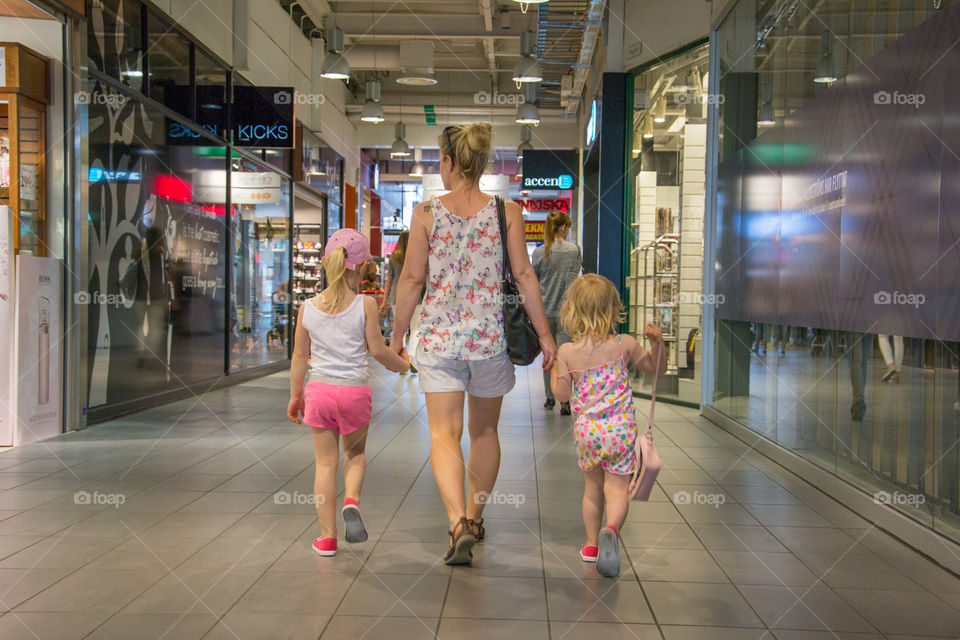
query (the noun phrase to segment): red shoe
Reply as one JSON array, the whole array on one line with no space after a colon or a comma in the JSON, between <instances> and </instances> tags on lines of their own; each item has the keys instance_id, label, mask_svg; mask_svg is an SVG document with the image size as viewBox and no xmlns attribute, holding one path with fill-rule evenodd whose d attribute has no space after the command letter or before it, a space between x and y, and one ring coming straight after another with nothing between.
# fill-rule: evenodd
<instances>
[{"instance_id":1,"label":"red shoe","mask_svg":"<svg viewBox=\"0 0 960 640\"><path fill-rule=\"evenodd\" d=\"M335 556L337 551L337 539L333 537L327 537L323 538L319 538L314 541L312 547L317 554L324 557Z\"/></svg>"},{"instance_id":2,"label":"red shoe","mask_svg":"<svg viewBox=\"0 0 960 640\"><path fill-rule=\"evenodd\" d=\"M599 551L598 547L593 545L586 545L586 544L581 547L580 551L580 555L581 559L585 562L597 562Z\"/></svg>"}]
</instances>

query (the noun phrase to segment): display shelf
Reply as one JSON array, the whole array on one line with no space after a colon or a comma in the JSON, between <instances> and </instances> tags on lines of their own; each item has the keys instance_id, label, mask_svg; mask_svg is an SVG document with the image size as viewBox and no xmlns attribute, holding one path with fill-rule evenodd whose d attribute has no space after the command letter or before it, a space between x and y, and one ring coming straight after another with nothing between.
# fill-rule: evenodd
<instances>
[{"instance_id":1,"label":"display shelf","mask_svg":"<svg viewBox=\"0 0 960 640\"><path fill-rule=\"evenodd\" d=\"M294 239L293 246L293 310L296 315L303 300L314 295L323 288L323 276L321 268L320 256L323 250L323 225L314 223L302 224L294 223L293 228Z\"/></svg>"},{"instance_id":2,"label":"display shelf","mask_svg":"<svg viewBox=\"0 0 960 640\"><path fill-rule=\"evenodd\" d=\"M650 321L661 329L665 343L669 345L667 376L678 372L679 341L677 332L679 316L678 287L680 279L679 274L679 234L669 233L660 236L655 240L634 249L631 254L634 275L630 278L636 282L639 289L638 296L631 298L631 330L636 333L642 332L642 327Z\"/></svg>"}]
</instances>

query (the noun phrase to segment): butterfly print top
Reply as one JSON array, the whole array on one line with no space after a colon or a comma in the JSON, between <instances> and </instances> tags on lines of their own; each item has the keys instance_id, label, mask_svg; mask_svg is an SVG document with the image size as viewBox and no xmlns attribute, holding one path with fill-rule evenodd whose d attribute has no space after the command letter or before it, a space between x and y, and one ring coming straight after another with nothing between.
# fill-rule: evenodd
<instances>
[{"instance_id":1,"label":"butterfly print top","mask_svg":"<svg viewBox=\"0 0 960 640\"><path fill-rule=\"evenodd\" d=\"M431 200L434 222L430 237L425 297L422 304L419 348L441 357L468 360L491 359L506 349L501 288L503 267L501 238L495 200L491 199L475 216L462 218L448 211L439 199Z\"/></svg>"}]
</instances>

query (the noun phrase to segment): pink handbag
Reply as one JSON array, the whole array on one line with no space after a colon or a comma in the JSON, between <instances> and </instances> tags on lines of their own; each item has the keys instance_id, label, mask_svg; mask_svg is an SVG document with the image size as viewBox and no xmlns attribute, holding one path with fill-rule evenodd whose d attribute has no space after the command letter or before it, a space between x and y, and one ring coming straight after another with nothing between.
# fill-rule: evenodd
<instances>
[{"instance_id":1,"label":"pink handbag","mask_svg":"<svg viewBox=\"0 0 960 640\"><path fill-rule=\"evenodd\" d=\"M651 395L651 404L648 419L648 424L646 432L638 436L635 443L635 449L637 461L637 465L632 477L628 490L632 500L648 501L661 467L661 463L654 443L652 429L658 379L659 373L655 373Z\"/></svg>"}]
</instances>

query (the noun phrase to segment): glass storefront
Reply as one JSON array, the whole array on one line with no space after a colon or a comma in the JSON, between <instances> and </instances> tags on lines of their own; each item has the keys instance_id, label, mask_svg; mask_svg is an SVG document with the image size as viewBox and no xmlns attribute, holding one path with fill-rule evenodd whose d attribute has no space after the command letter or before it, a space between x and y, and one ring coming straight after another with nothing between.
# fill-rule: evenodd
<instances>
[{"instance_id":1,"label":"glass storefront","mask_svg":"<svg viewBox=\"0 0 960 640\"><path fill-rule=\"evenodd\" d=\"M960 148L960 121L950 112L960 57L954 48L960 5L953 3L826 1L812 8L798 2L741 0L715 33L710 99L715 110L717 155L715 219L716 253L713 265L716 371L711 404L715 409L949 537L959 541L960 452L958 448L960 320L956 290L960 268L957 234L960 222L955 206L960 160L952 150Z\"/></svg>"},{"instance_id":2,"label":"glass storefront","mask_svg":"<svg viewBox=\"0 0 960 640\"><path fill-rule=\"evenodd\" d=\"M87 402L93 421L152 402L169 392L184 392L202 383L205 388L229 374L287 360L289 352L292 187L288 174L289 154L278 149L244 149L228 144L224 118L233 86L248 83L166 21L153 8L132 0L107 0L91 5L91 20L104 29L89 29L89 98L84 101L89 140L87 163L89 255L83 302L87 315Z\"/></svg>"},{"instance_id":3,"label":"glass storefront","mask_svg":"<svg viewBox=\"0 0 960 640\"><path fill-rule=\"evenodd\" d=\"M701 378L701 333L703 293L703 237L707 103L704 80L709 61L709 44L703 43L644 70L633 79L636 99L633 112L631 181L632 191L632 215L628 285L629 331L644 344L643 328L648 321L661 328L668 351L668 369L658 380L658 397L699 405ZM652 390L653 376L637 373L633 381L634 391L648 393Z\"/></svg>"}]
</instances>

